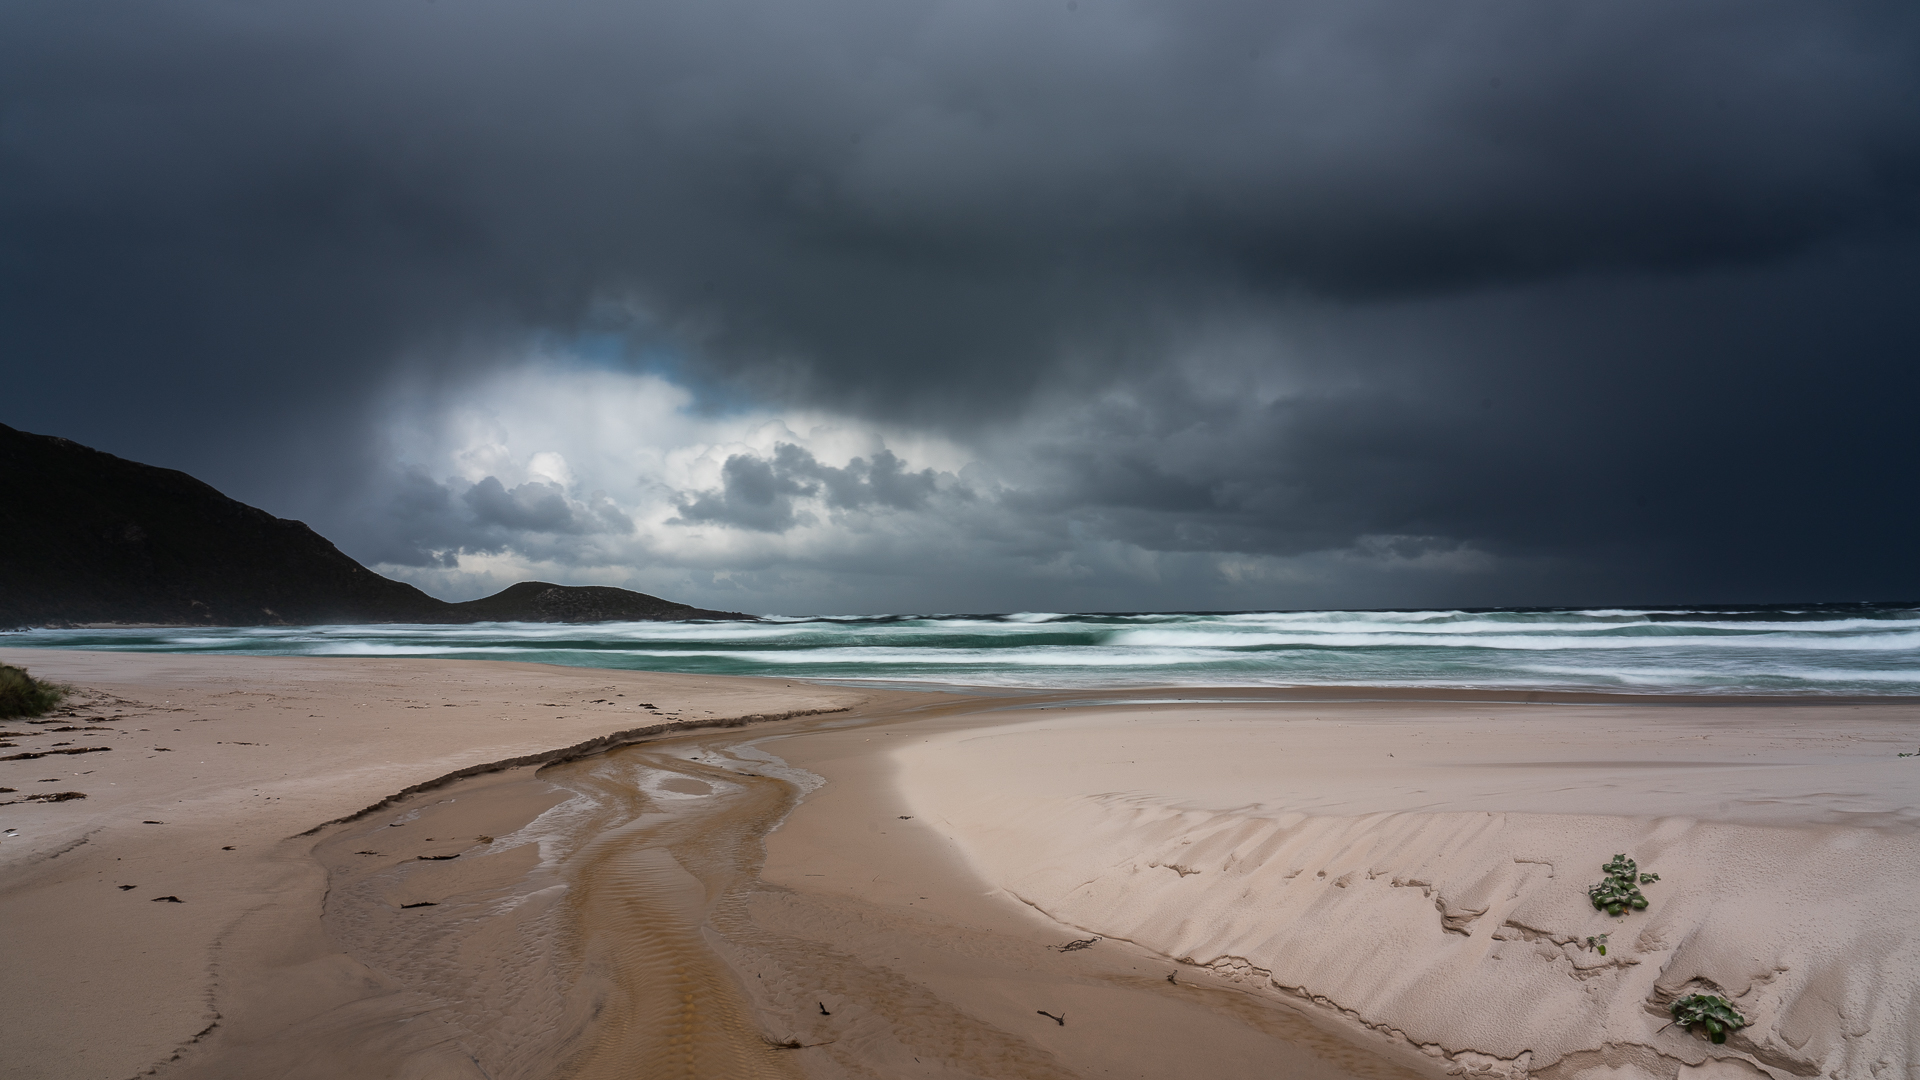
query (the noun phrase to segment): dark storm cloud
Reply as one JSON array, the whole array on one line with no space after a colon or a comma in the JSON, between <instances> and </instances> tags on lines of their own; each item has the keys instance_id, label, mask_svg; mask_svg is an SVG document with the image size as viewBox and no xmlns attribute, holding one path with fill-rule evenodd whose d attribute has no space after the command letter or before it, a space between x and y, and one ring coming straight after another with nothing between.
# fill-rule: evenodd
<instances>
[{"instance_id":1,"label":"dark storm cloud","mask_svg":"<svg viewBox=\"0 0 1920 1080\"><path fill-rule=\"evenodd\" d=\"M1915 121L1915 12L1910 4L1393 3L1341 4L775 4L453 3L12 5L3 17L8 317L16 341L54 360L134 373L174 364L268 388L322 363L345 375L488 328L567 326L593 317L595 302L631 300L732 372L896 401L930 384L964 388L972 405L1033 382L1066 336L1100 335L1147 295L1178 305L1223 288L1293 287L1350 296L1447 289L1603 267L1674 269L1770 257L1910 215L1920 153Z\"/></svg>"},{"instance_id":2,"label":"dark storm cloud","mask_svg":"<svg viewBox=\"0 0 1920 1080\"><path fill-rule=\"evenodd\" d=\"M472 487L461 497L481 525L495 525L514 530L561 533L574 533L582 531L559 485L536 481L527 482L509 490L495 477L487 476Z\"/></svg>"},{"instance_id":3,"label":"dark storm cloud","mask_svg":"<svg viewBox=\"0 0 1920 1080\"><path fill-rule=\"evenodd\" d=\"M1748 595L1772 585L1775 596L1871 596L1920 588L1902 553L1920 522L1914 501L1900 497L1920 459L1906 414L1920 387L1915 335L1898 321L1920 276L1920 259L1908 251L1849 255L1672 280L1580 281L1474 297L1350 309L1317 335L1363 365L1366 380L1315 379L1304 392L1266 400L1177 368L1143 381L1134 393L1060 411L1062 421L1025 450L1035 481L1016 497L1028 513L1081 514L1104 533L1159 551L1236 551L1288 556L1339 546L1361 536L1427 537L1440 544L1464 540L1496 556L1572 558L1590 566L1579 587L1557 594L1565 603L1600 594L1643 603Z\"/></svg>"},{"instance_id":4,"label":"dark storm cloud","mask_svg":"<svg viewBox=\"0 0 1920 1080\"><path fill-rule=\"evenodd\" d=\"M874 454L871 462L861 457L853 457L845 468L828 466L818 461L810 452L791 444L776 445L773 465L784 477L805 477L818 480L824 491L826 505L839 509L858 509L875 506L906 510L922 509L939 486L939 479L931 468L910 472L905 462L889 450L883 449Z\"/></svg>"},{"instance_id":5,"label":"dark storm cloud","mask_svg":"<svg viewBox=\"0 0 1920 1080\"><path fill-rule=\"evenodd\" d=\"M711 523L764 532L779 533L814 520L804 512L795 513L795 497L818 496L829 510L895 509L919 511L940 488L940 479L931 468L910 472L905 462L888 450L877 451L872 461L854 456L845 467L828 466L818 461L811 452L789 443L779 443L770 459L748 454L729 455L722 468L722 488L698 493L682 501L679 520L685 523ZM949 488L957 498L968 499L972 493L961 484Z\"/></svg>"},{"instance_id":6,"label":"dark storm cloud","mask_svg":"<svg viewBox=\"0 0 1920 1080\"><path fill-rule=\"evenodd\" d=\"M1044 3L508 3L497 0L14 4L0 11L0 343L13 391L0 419L201 472L281 511L342 505L385 464L356 423L384 379L402 367L452 382L517 356L516 343L611 331L718 398L816 402L1003 442L1016 512L1076 518L1150 550L1291 553L1387 534L1612 560L1620 589L1741 563L1754 583L1784 563L1862 545L1887 579L1905 511L1882 509L1914 463L1893 404L1911 400L1913 231L1920 166L1920 9L1909 3L1668 2ZM888 455L840 468L778 455L729 459L720 489L688 495L682 518L779 534L795 524L794 496L817 490L831 507L925 508L935 483ZM394 551L496 550L511 534L595 531L562 496L495 486L401 492ZM1851 540L1776 514L1780 480L1822 515L1853 507ZM1236 393L1270 371L1289 372L1284 393ZM1220 326L1244 328L1239 352L1210 353Z\"/></svg>"},{"instance_id":7,"label":"dark storm cloud","mask_svg":"<svg viewBox=\"0 0 1920 1080\"><path fill-rule=\"evenodd\" d=\"M751 455L737 454L727 458L722 470L723 485L721 490L702 493L682 507L680 516L686 523L709 522L764 532L784 532L800 522L794 511L793 500L796 495L810 494L815 488L776 472L771 463Z\"/></svg>"},{"instance_id":8,"label":"dark storm cloud","mask_svg":"<svg viewBox=\"0 0 1920 1080\"><path fill-rule=\"evenodd\" d=\"M386 512L380 529L360 534L370 539L362 555L370 561L413 567L453 567L459 554L498 554L509 549L551 557L588 548L592 536L632 534L634 522L599 491L586 501L570 500L559 485L534 480L509 488L492 475L471 484L438 482L418 469L380 474L374 485Z\"/></svg>"}]
</instances>

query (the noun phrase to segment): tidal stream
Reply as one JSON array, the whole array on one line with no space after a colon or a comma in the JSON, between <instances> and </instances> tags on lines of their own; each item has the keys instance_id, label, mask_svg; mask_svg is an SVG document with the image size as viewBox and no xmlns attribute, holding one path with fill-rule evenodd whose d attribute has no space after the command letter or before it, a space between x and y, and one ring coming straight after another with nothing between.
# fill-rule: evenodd
<instances>
[{"instance_id":1,"label":"tidal stream","mask_svg":"<svg viewBox=\"0 0 1920 1080\"><path fill-rule=\"evenodd\" d=\"M906 812L890 782L886 743L936 727L979 723L982 701L947 701L910 715L817 717L667 738L563 764L464 781L329 831L312 850L331 875L323 922L334 947L365 972L360 998L289 1025L283 1002L275 1023L305 1035L305 1049L281 1036L272 1056L305 1063L289 1073L586 1080L619 1078L980 1077L1290 1077L1296 1080L1408 1080L1414 1075L1290 1002L1130 945L1059 924L987 886L941 846L947 839ZM313 1000L312 962L274 983L282 1002ZM263 1060L258 1047L193 1075L236 1076Z\"/></svg>"}]
</instances>

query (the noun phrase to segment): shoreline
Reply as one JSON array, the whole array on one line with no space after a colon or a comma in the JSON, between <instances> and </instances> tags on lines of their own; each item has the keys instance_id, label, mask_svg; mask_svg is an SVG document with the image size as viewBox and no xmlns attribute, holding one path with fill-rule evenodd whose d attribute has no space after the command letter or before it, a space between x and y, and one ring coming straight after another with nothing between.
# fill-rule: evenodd
<instances>
[{"instance_id":1,"label":"shoreline","mask_svg":"<svg viewBox=\"0 0 1920 1080\"><path fill-rule=\"evenodd\" d=\"M1755 1013L1776 1035L1750 1030L1729 1044L1739 1052L1706 1054L1670 1031L1649 1055L1563 1046L1520 1055L1475 1020L1432 1011L1447 994L1416 987L1425 957L1439 956L1446 986L1470 985L1473 974L1456 953L1467 945L1505 964L1536 962L1568 968L1562 978L1590 997L1595 981L1673 959L1644 941L1617 941L1610 970L1596 970L1572 936L1529 916L1491 913L1474 890L1514 892L1501 904L1541 902L1568 919L1563 888L1541 901L1538 881L1444 880L1448 866L1398 867L1427 844L1451 845L1470 866L1508 858L1478 841L1444 840L1434 823L1494 817L1513 835L1557 836L1570 877L1580 877L1585 846L1642 843L1659 849L1644 865L1669 876L1648 890L1659 918L1667 918L1669 895L1710 927L1701 899L1739 884L1722 869L1704 874L1657 865L1667 850L1694 862L1718 849L1686 846L1685 827L1758 830L1843 838L1860 834L1903 849L1915 843L1920 771L1870 773L1920 733L1920 701L1882 698L1857 703L1790 700L1583 695L1543 701L1539 691L1514 692L1504 700L1432 698L1432 692L1320 687L1311 701L1275 688L1211 688L1196 702L1193 687L1023 692L995 688L947 695L913 686L896 692L776 679L666 675L491 661L196 656L0 649L0 661L31 666L43 677L109 688L91 707L112 731L77 734L122 743L138 724L179 718L179 729L157 733L178 745L114 761L112 774L101 767L118 754L88 754L65 773L90 772L89 784L146 770L143 792L28 808L40 822L80 822L5 841L0 850L0 910L11 924L51 928L0 965L0 1035L23 1052L21 1076L127 1076L188 1051L170 1071L189 1076L245 1076L234 1053L281 1041L273 1026L325 1000L348 1010L333 1016L428 1018L433 1009L387 982L379 1005L355 1006L343 980L349 967L380 983L379 967L338 960L338 931L321 930L344 892L322 909L327 889L401 876L440 883L418 897L393 891L363 895L355 920L410 916L419 927L435 925L425 916L506 904L522 914L492 923L494 937L529 934L536 918L551 936L563 911L550 906L569 892L546 859L529 865L526 846L475 846L473 830L431 828L464 836L454 849L425 848L384 869L353 851L322 857L336 839L389 826L375 814L426 811L469 822L496 814L486 833L524 811L529 821L558 804L542 803L551 776L585 774L628 761L652 760L650 776L685 772L687 788L659 787L625 812L639 813L646 799L685 799L694 787L777 782L741 780L772 768L738 748L758 748L831 781L765 826L764 861L729 889L751 899L751 918L734 912L729 932L761 942L760 950L707 933L728 971L713 986L741 984L748 1020L733 1019L737 1036L780 1048L768 1075L835 1075L849 1063L886 1061L911 1076L913 1038L935 1047L962 1027L1020 1060L1125 1068L1147 1058L1111 1050L1172 1015L1207 1038L1185 1042L1177 1032L1161 1031L1159 1075L1178 1075L1178 1049L1212 1061L1211 1075L1238 1075L1234 1061L1269 1061L1276 1037L1300 1055L1292 1070L1300 1076L1473 1075L1575 1077L1597 1068L1615 1075L1675 1077L1675 1070L1740 1067L1783 1080L1819 1056L1821 1031L1846 1025L1792 1013L1780 997ZM862 1056L823 1066L847 1034L806 1011L790 951L759 936L769 926L835 945L850 956L873 955L853 966L834 967L851 997L818 1008L862 1025ZM191 738L187 719L156 711L136 714L130 689L145 689L163 709L187 708L227 735L289 721L328 720L303 748L302 773L268 777L261 757L231 760L229 772L201 778L202 753L255 754L255 740ZM1364 975L1377 960L1344 975L1338 956L1288 968L1287 956L1313 951L1299 942L1273 956L1258 927L1283 917L1334 941L1394 940L1391 965L1409 985L1388 992ZM1382 853L1342 890L1305 895L1281 856L1357 844ZM1398 778L1416 774L1383 772L1371 756L1442 739L1480 740L1481 761L1433 761L1421 768L1422 799L1413 799ZM1730 947L1744 948L1800 918L1833 925L1849 900L1842 894L1813 912L1744 909ZM1550 1009L1522 1026L1603 1032L1615 1047L1635 1045L1633 1009L1549 1018ZM1071 1007L1076 1023L1056 1029L990 986L1040 986ZM1903 854L1894 866L1853 865L1846 877L1854 891L1900 906L1883 894L1912 880ZM307 986L316 994L281 1011L220 1006L247 985L253 997L282 982ZM1219 904L1221 874L1257 855L1275 879L1246 878L1262 901ZM953 926L990 929L1002 975L953 957L971 938L951 936ZM1149 765L1098 760L1097 750L1158 725ZM694 880L664 864L622 865L615 876L592 890L616 893L638 881ZM883 1002L912 990L927 1002L910 1022L891 1005L859 1005L857 996L879 976L862 972L885 972ZM572 1018L556 1042L527 1034L524 1046L586 1046L595 1038L578 1008L548 1017ZM463 1037L455 1034L385 1045L393 1055L439 1057ZM673 720L637 727L608 728L635 715L616 694L635 692ZM552 968L544 1002L568 1000L561 983L580 975L579 956ZM1913 1006L1902 976L1868 994L1881 1007ZM1758 804L1721 813L1706 805L1702 791L1737 796L1766 795ZM660 756L665 745L707 745L717 757L683 764ZM584 893L569 902L574 926L608 925ZM1908 1046L1911 1024L1889 1018L1877 1026L1879 1044ZM1133 1017L1122 1029L1095 1038L1084 1017L1102 1012ZM1093 934L1106 944L1068 953L1057 952L1065 927ZM268 718L260 711L270 693L290 712L311 712L324 697L331 713ZM1827 1048L1837 1075L1863 1075L1860 1055ZM513 1050L496 1045L490 1053L519 1064L501 1075L546 1075ZM1157 957L1173 963L1141 985L1123 969ZM1719 757L1705 758L1682 745L1687 738L1728 749ZM1772 975L1748 986L1793 988L1803 975ZM807 709L816 715L740 726L781 710ZM1172 851L1195 844L1211 852L1211 865ZM1375 871L1412 882L1412 887L1373 886ZM1783 854L1784 865L1822 853L1817 845ZM130 821L162 805L163 827ZM482 736L480 745L446 746L453 733ZM1271 747L1246 739L1255 730L1285 737ZM877 951L909 949L918 960L890 961ZM374 747L382 758L410 749L412 760L368 762ZM1179 929L1202 911L1212 931ZM149 902L148 891L179 895L182 904ZM1347 914L1329 923L1325 905L1337 898ZM785 971L785 991L770 992L766 977ZM1379 823L1411 830L1412 848ZM1835 1046L1858 1048L1864 1036L1842 1034ZM1534 930L1535 938L1507 935L1509 922ZM1620 832L1619 821L1651 823L1650 830ZM463 702L426 702L434 687ZM1735 761L1731 755L1765 753L1779 760ZM1156 844L1169 849L1166 858L1134 851ZM647 986L627 983L618 993L646 996ZM407 956L437 955L431 946L403 948ZM1782 1023L1800 1043L1781 1050ZM126 1069L101 1060L116 1053L121 1064L147 1058ZM993 1075L963 1069L923 1075ZM1538 832L1543 812L1558 831ZM1436 783L1451 784L1451 795L1435 797ZM1637 932L1656 921L1628 917ZM638 740L609 753L613 738ZM1722 971L1714 985L1739 989ZM122 894L121 876L142 886ZM395 722L415 724L395 740ZM1555 998L1529 983L1538 1002ZM489 748L519 750L486 758ZM1177 863L1174 874L1149 868ZM379 787L412 776L411 785ZM578 1076L596 1071L576 1061Z\"/></svg>"}]
</instances>

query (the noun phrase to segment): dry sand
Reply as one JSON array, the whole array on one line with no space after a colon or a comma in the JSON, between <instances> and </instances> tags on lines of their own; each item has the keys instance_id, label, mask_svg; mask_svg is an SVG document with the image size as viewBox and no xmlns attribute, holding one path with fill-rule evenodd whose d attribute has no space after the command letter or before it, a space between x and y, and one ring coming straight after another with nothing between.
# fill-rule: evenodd
<instances>
[{"instance_id":1,"label":"dry sand","mask_svg":"<svg viewBox=\"0 0 1920 1080\"><path fill-rule=\"evenodd\" d=\"M1154 705L1028 712L1010 723L915 740L893 753L904 803L957 846L982 877L1051 918L1301 1000L1365 1033L1382 1051L1459 1075L1911 1077L1920 1054L1920 758L1900 758L1920 737L1920 706L1906 702L1872 706L1416 704ZM1646 911L1613 918L1589 905L1585 892L1612 854L1625 852L1659 876ZM1752 1023L1721 1046L1669 1025L1665 1004L1690 992L1724 993ZM1610 934L1604 958L1585 939Z\"/></svg>"},{"instance_id":2,"label":"dry sand","mask_svg":"<svg viewBox=\"0 0 1920 1080\"><path fill-rule=\"evenodd\" d=\"M1272 693L1127 693L1136 703L1076 704L1068 694L915 694L508 664L112 655L6 650L0 659L90 688L84 710L110 731L36 735L16 743L107 741L114 752L0 763L0 786L88 791L88 800L0 808L0 917L10 937L0 968L0 1032L9 1076L125 1078L153 1066L175 1077L1086 1076L1406 1080L1446 1074L1561 1077L1910 1076L1915 1072L1920 764L1920 705L1353 700L1271 701ZM698 733L668 733L598 756L491 772L389 801L372 814L308 832L433 778L668 721L815 711L815 716ZM1722 1047L1664 1025L1664 1002L1696 988L1727 993L1754 1023ZM1660 876L1647 911L1610 920L1585 901L1602 862L1624 850ZM1584 942L1609 932L1607 957Z\"/></svg>"}]
</instances>

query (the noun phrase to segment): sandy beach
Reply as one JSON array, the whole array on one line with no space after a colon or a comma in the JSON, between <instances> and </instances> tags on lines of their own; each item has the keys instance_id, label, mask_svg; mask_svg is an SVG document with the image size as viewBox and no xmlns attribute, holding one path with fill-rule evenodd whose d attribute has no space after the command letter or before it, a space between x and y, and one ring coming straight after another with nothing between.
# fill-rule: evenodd
<instances>
[{"instance_id":1,"label":"sandy beach","mask_svg":"<svg viewBox=\"0 0 1920 1080\"><path fill-rule=\"evenodd\" d=\"M868 693L769 681L640 674L493 662L278 659L0 649L0 660L77 688L57 726L7 722L4 729L50 733L10 741L0 755L101 745L112 751L0 761L1 802L44 792L81 791L85 800L0 806L0 924L10 929L0 964L0 1034L10 1077L125 1078L166 1062L218 1028L221 972L250 966L256 958L222 955L223 942L249 914L277 940L287 924L313 921L328 884L299 834L464 770L524 758L558 758L668 724L711 723L848 708L873 697Z\"/></svg>"},{"instance_id":2,"label":"sandy beach","mask_svg":"<svg viewBox=\"0 0 1920 1080\"><path fill-rule=\"evenodd\" d=\"M112 745L104 751L0 762L6 801L57 788L87 799L0 807L0 916L13 933L0 972L0 1030L13 1076L906 1076L1675 1077L1911 1075L1920 954L1912 882L1920 836L1920 705L1576 697L1302 692L926 693L460 661L307 660L3 650L0 659L77 686L74 715L14 744ZM1694 991L1725 994L1750 1022L1721 1046L1667 1024L1666 1003ZM1585 894L1617 852L1653 874L1646 910L1609 918Z\"/></svg>"}]
</instances>

